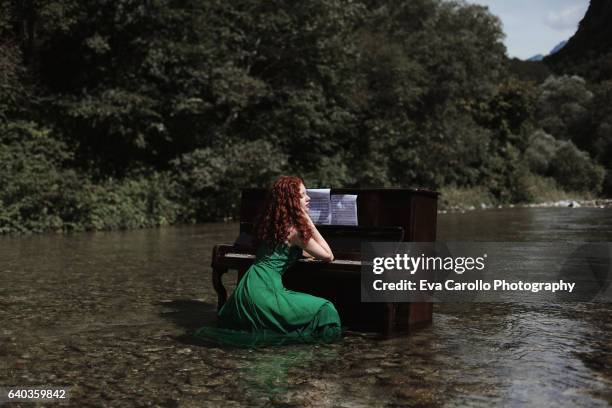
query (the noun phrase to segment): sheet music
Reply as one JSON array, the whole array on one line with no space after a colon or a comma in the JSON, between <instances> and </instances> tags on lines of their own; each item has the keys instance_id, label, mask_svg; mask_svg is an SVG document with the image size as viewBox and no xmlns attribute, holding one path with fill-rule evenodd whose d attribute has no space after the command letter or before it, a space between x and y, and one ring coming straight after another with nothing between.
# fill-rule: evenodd
<instances>
[{"instance_id":1,"label":"sheet music","mask_svg":"<svg viewBox=\"0 0 612 408\"><path fill-rule=\"evenodd\" d=\"M331 223L334 225L351 225L356 226L358 225L357 212L357 195L344 194L346 195L332 195L330 199L331 207Z\"/></svg>"},{"instance_id":2,"label":"sheet music","mask_svg":"<svg viewBox=\"0 0 612 408\"><path fill-rule=\"evenodd\" d=\"M330 189L307 189L307 195L311 198L310 203L309 214L314 224L331 224L330 192Z\"/></svg>"}]
</instances>

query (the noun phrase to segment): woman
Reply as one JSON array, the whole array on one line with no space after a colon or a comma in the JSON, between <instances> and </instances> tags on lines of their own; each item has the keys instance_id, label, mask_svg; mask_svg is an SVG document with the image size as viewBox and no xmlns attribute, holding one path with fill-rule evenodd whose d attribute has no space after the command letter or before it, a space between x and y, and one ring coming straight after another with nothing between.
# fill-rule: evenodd
<instances>
[{"instance_id":1,"label":"woman","mask_svg":"<svg viewBox=\"0 0 612 408\"><path fill-rule=\"evenodd\" d=\"M274 183L268 195L267 202L254 230L254 238L258 248L255 261L238 284L235 290L218 313L218 328L204 327L195 332L195 337L221 344L241 346L272 345L294 343L330 342L341 339L341 326L339 316L333 304L325 299L286 289L282 283L282 273L303 254L328 262L333 261L334 257L330 247L318 231L308 214L309 199L302 181L299 177L281 176Z\"/></svg>"}]
</instances>

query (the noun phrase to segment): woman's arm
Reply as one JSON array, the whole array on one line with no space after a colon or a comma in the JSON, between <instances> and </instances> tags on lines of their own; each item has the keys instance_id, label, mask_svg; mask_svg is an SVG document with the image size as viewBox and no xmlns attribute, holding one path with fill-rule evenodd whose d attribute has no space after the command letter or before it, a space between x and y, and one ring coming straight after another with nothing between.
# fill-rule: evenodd
<instances>
[{"instance_id":1,"label":"woman's arm","mask_svg":"<svg viewBox=\"0 0 612 408\"><path fill-rule=\"evenodd\" d=\"M317 259L324 260L322 261L330 262L334 260L333 254L331 250L325 241L320 234L312 224L311 226L313 229L313 235L306 245L304 242L297 232L298 231L293 230L289 237L289 241L292 245L296 245L303 249L303 251ZM324 246L320 244L319 240L314 237L316 233L320 239L324 244Z\"/></svg>"},{"instance_id":2,"label":"woman's arm","mask_svg":"<svg viewBox=\"0 0 612 408\"><path fill-rule=\"evenodd\" d=\"M321 246L318 242L311 238L306 245L300 238L297 245L301 247L304 251L314 257L314 258L322 260L326 262L332 262L334 259L333 253L327 250Z\"/></svg>"}]
</instances>

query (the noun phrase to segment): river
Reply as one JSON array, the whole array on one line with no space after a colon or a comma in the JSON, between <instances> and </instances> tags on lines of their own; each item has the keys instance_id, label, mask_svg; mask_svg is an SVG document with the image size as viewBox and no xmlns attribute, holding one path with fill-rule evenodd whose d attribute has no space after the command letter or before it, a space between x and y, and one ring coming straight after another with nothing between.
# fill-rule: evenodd
<instances>
[{"instance_id":1,"label":"river","mask_svg":"<svg viewBox=\"0 0 612 408\"><path fill-rule=\"evenodd\" d=\"M522 304L514 303L435 304L433 325L409 336L380 341L368 333L348 333L343 342L329 345L236 350L204 346L193 341L188 332L215 319L216 296L211 286L210 254L214 243L232 242L237 234L237 223L220 223L137 231L0 237L0 386L68 386L70 399L58 405L85 406L296 406L368 407L373 406L543 406L580 407L609 406L612 402L612 304L579 303ZM515 208L439 214L438 240L471 241L612 241L612 208ZM232 272L225 276L226 286L232 289L236 274Z\"/></svg>"}]
</instances>

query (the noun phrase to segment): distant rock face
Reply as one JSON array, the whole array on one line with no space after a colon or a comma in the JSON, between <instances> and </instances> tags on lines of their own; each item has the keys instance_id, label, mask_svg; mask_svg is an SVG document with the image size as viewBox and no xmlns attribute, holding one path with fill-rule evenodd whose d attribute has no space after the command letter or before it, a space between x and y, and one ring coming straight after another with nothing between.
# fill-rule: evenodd
<instances>
[{"instance_id":1,"label":"distant rock face","mask_svg":"<svg viewBox=\"0 0 612 408\"><path fill-rule=\"evenodd\" d=\"M558 44L550 51L549 55L552 55L560 51L566 45L568 41L566 40L564 41L563 41Z\"/></svg>"},{"instance_id":2,"label":"distant rock face","mask_svg":"<svg viewBox=\"0 0 612 408\"><path fill-rule=\"evenodd\" d=\"M564 60L579 60L585 58L592 58L612 51L612 1L608 0L591 0L588 10L580 23L577 31L558 52L552 53L543 60L548 63L555 64Z\"/></svg>"}]
</instances>

